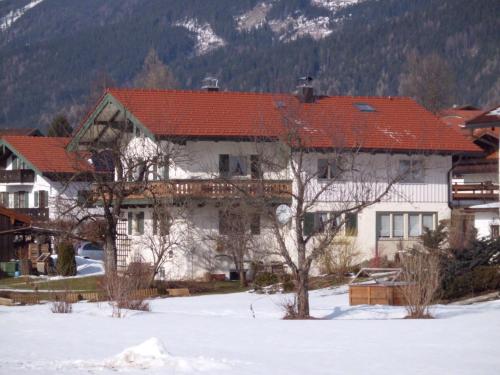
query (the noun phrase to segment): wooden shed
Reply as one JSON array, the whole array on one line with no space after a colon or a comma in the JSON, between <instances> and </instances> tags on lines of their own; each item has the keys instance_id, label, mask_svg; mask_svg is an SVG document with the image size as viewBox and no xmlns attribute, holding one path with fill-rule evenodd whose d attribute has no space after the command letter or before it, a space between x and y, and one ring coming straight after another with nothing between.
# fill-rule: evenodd
<instances>
[{"instance_id":1,"label":"wooden shed","mask_svg":"<svg viewBox=\"0 0 500 375\"><path fill-rule=\"evenodd\" d=\"M4 234L0 234L0 261L8 261L18 257L17 251L19 251L15 241L16 235L10 231L28 227L32 224L32 218L26 215L20 214L13 210L0 206L0 233L6 232Z\"/></svg>"}]
</instances>

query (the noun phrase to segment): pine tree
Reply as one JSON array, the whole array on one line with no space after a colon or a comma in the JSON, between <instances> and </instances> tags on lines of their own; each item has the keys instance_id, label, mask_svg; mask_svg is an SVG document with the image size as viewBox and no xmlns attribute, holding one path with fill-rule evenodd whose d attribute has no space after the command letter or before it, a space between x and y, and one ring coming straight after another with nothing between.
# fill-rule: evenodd
<instances>
[{"instance_id":1,"label":"pine tree","mask_svg":"<svg viewBox=\"0 0 500 375\"><path fill-rule=\"evenodd\" d=\"M49 126L47 135L50 137L67 137L71 136L73 130L67 119L64 115L59 115L54 118Z\"/></svg>"}]
</instances>

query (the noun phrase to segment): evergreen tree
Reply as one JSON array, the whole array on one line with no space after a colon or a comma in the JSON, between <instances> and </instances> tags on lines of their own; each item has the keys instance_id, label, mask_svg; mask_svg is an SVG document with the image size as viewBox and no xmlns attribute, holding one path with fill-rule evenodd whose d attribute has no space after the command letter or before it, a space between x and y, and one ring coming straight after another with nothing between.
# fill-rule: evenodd
<instances>
[{"instance_id":1,"label":"evergreen tree","mask_svg":"<svg viewBox=\"0 0 500 375\"><path fill-rule=\"evenodd\" d=\"M71 136L73 130L67 119L64 115L59 115L54 118L49 126L47 134L50 137L67 137Z\"/></svg>"},{"instance_id":2,"label":"evergreen tree","mask_svg":"<svg viewBox=\"0 0 500 375\"><path fill-rule=\"evenodd\" d=\"M148 53L144 61L143 68L134 79L133 86L143 88L165 89L174 88L178 85L170 69L161 60L157 52L154 48L151 48Z\"/></svg>"}]
</instances>

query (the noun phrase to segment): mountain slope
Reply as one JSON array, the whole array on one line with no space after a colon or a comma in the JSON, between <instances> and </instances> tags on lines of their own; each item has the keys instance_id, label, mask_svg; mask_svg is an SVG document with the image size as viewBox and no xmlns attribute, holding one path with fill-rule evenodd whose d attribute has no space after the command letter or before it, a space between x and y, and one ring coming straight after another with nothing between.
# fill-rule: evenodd
<instances>
[{"instance_id":1,"label":"mountain slope","mask_svg":"<svg viewBox=\"0 0 500 375\"><path fill-rule=\"evenodd\" d=\"M457 102L483 105L500 100L500 20L500 3L495 0L483 0L472 6L468 0L303 0L220 0L207 2L203 0L92 0L0 0L0 25L7 25L0 29L0 124L12 126L44 125L58 112L74 113L72 120L76 121L78 111L89 92L90 83L99 71L106 70L119 85L128 85L140 69L145 55L151 46L156 47L162 60L170 66L183 88L198 88L205 74L217 74L224 89L259 91L289 91L294 88L297 77L306 74L314 75L323 94L397 95L399 79L407 53L412 50L425 54L436 51L446 58L455 74L457 82Z\"/></svg>"}]
</instances>

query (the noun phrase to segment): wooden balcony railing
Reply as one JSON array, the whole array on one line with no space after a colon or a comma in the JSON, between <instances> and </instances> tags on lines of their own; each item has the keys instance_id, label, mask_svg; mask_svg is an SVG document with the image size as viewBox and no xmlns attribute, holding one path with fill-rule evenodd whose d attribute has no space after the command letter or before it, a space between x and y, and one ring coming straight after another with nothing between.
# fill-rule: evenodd
<instances>
[{"instance_id":1,"label":"wooden balcony railing","mask_svg":"<svg viewBox=\"0 0 500 375\"><path fill-rule=\"evenodd\" d=\"M499 185L491 183L472 183L456 184L456 183L452 185L452 194L453 200L465 200L488 201L497 201L499 198Z\"/></svg>"},{"instance_id":2,"label":"wooden balcony railing","mask_svg":"<svg viewBox=\"0 0 500 375\"><path fill-rule=\"evenodd\" d=\"M196 199L233 199L256 198L261 197L268 199L282 201L287 201L291 199L292 186L292 182L288 180L222 180L212 179L208 180L186 179L180 180L154 181L148 182L147 187L142 193L138 194L128 195L127 200L159 198L168 197L183 199L183 198Z\"/></svg>"},{"instance_id":3,"label":"wooden balcony railing","mask_svg":"<svg viewBox=\"0 0 500 375\"><path fill-rule=\"evenodd\" d=\"M35 178L35 174L33 170L27 169L20 169L16 170L0 170L0 183L33 183Z\"/></svg>"},{"instance_id":4,"label":"wooden balcony railing","mask_svg":"<svg viewBox=\"0 0 500 375\"><path fill-rule=\"evenodd\" d=\"M49 220L49 209L47 208L14 208L14 211L18 212L22 214L30 216L36 221L45 221Z\"/></svg>"}]
</instances>

